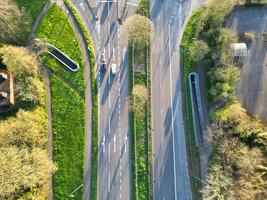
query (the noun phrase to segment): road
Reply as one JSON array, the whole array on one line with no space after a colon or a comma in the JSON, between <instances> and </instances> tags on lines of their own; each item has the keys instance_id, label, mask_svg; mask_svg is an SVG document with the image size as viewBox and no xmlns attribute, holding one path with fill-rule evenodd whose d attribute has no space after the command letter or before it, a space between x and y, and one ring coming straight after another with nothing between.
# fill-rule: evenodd
<instances>
[{"instance_id":1,"label":"road","mask_svg":"<svg viewBox=\"0 0 267 200\"><path fill-rule=\"evenodd\" d=\"M96 22L92 12L84 0L73 1L77 9L82 17L92 38L95 51L96 67L97 73L99 108L99 128L98 139L99 143L98 147L99 151L98 160L98 199L112 199L116 200L121 199L125 200L130 199L130 171L129 148L129 131L128 104L127 100L129 95L128 82L128 58L127 45L126 41L121 39L121 26L118 22L118 6L117 2L107 1L99 1L94 11L99 18ZM113 62L117 65L118 72L116 76L111 75L109 69L105 73L99 69L100 57L104 53L108 68ZM90 198L90 184L88 184L90 181L90 159L85 164L85 175L87 175L84 180L84 195L86 200ZM125 18L134 13L135 6L127 5ZM138 2L131 1L134 5Z\"/></svg>"},{"instance_id":2,"label":"road","mask_svg":"<svg viewBox=\"0 0 267 200\"><path fill-rule=\"evenodd\" d=\"M180 199L185 200L192 198L189 179L187 159L185 139L182 110L181 86L180 71L180 52L179 48L182 35L186 23L194 10L200 7L207 0L185 0L180 3L175 0L170 1L154 0L150 0L151 16L151 21L153 22L155 31L151 40L152 80L152 120L154 161L153 161L154 189L154 199L165 200L171 199L176 200Z\"/></svg>"}]
</instances>

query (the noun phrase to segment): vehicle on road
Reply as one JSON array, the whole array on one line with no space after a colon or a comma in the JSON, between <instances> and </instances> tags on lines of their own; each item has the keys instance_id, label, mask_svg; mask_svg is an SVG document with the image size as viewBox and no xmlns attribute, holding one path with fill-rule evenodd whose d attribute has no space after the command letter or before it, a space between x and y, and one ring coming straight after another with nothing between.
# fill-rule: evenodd
<instances>
[{"instance_id":1,"label":"vehicle on road","mask_svg":"<svg viewBox=\"0 0 267 200\"><path fill-rule=\"evenodd\" d=\"M112 75L116 75L117 73L117 66L114 62L111 66L111 73Z\"/></svg>"},{"instance_id":2,"label":"vehicle on road","mask_svg":"<svg viewBox=\"0 0 267 200\"><path fill-rule=\"evenodd\" d=\"M100 70L103 70L101 71L106 72L106 64L105 55L103 54L102 53L101 57L100 61L101 59L100 63L101 61L100 66Z\"/></svg>"}]
</instances>

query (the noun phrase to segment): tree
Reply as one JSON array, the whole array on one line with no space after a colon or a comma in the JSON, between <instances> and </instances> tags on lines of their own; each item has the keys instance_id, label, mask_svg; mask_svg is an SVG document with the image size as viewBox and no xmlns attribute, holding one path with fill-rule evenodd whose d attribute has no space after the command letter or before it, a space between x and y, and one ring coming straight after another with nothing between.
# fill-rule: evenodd
<instances>
[{"instance_id":1,"label":"tree","mask_svg":"<svg viewBox=\"0 0 267 200\"><path fill-rule=\"evenodd\" d=\"M238 79L240 75L240 71L239 68L233 67L227 67L225 68L217 68L209 71L208 74L209 79L211 87L209 92L215 102L218 101L231 101L235 99L234 92L234 90L235 84Z\"/></svg>"},{"instance_id":2,"label":"tree","mask_svg":"<svg viewBox=\"0 0 267 200\"><path fill-rule=\"evenodd\" d=\"M144 107L147 101L148 96L147 94L147 90L144 85L136 84L138 85L134 85L132 92L130 103L130 108L135 114L139 116L144 114Z\"/></svg>"},{"instance_id":3,"label":"tree","mask_svg":"<svg viewBox=\"0 0 267 200\"><path fill-rule=\"evenodd\" d=\"M208 53L209 49L208 45L202 40L196 40L198 41L194 41L194 48L192 48L190 49L192 53L194 58L198 61L202 60L207 53Z\"/></svg>"},{"instance_id":4,"label":"tree","mask_svg":"<svg viewBox=\"0 0 267 200\"><path fill-rule=\"evenodd\" d=\"M13 147L1 147L0 150L0 199L17 199L25 195L30 190L34 190L34 188L38 188L43 187L47 184L47 180L48 176L56 170L56 166L48 159L47 151L42 149L37 148L30 151L24 148L20 149ZM46 199L41 197L35 197L41 199Z\"/></svg>"},{"instance_id":5,"label":"tree","mask_svg":"<svg viewBox=\"0 0 267 200\"><path fill-rule=\"evenodd\" d=\"M0 48L0 56L2 57L3 63L7 66L7 70L15 76L25 75L35 77L37 77L39 64L36 54L23 47L19 47L8 45L4 45L4 46Z\"/></svg>"},{"instance_id":6,"label":"tree","mask_svg":"<svg viewBox=\"0 0 267 200\"><path fill-rule=\"evenodd\" d=\"M0 56L2 57L2 61L6 66L8 71L15 77L16 89L18 92L16 95L17 100L27 102L33 102L35 103L40 101L44 92L44 84L40 81L39 72L39 63L35 54L23 47L19 47L4 45L0 50Z\"/></svg>"},{"instance_id":7,"label":"tree","mask_svg":"<svg viewBox=\"0 0 267 200\"><path fill-rule=\"evenodd\" d=\"M150 42L150 37L153 31L153 25L151 21L147 17L135 14L135 15L130 16L125 22L123 26L123 35L131 42L135 43L135 44L140 46L143 45L148 45Z\"/></svg>"},{"instance_id":8,"label":"tree","mask_svg":"<svg viewBox=\"0 0 267 200\"><path fill-rule=\"evenodd\" d=\"M35 147L45 148L47 143L47 122L45 112L42 108L37 108L31 111L19 110L15 117L11 117L5 120L0 120L0 146L14 145L18 147L27 147L31 149Z\"/></svg>"},{"instance_id":9,"label":"tree","mask_svg":"<svg viewBox=\"0 0 267 200\"><path fill-rule=\"evenodd\" d=\"M17 4L14 1L10 0L1 0L0 3L0 11L1 9L0 16L0 41L2 41L8 43L22 43L19 41L23 40L24 41L26 37L25 32L29 31L30 29L30 20L29 16L25 13L21 12L18 8Z\"/></svg>"}]
</instances>

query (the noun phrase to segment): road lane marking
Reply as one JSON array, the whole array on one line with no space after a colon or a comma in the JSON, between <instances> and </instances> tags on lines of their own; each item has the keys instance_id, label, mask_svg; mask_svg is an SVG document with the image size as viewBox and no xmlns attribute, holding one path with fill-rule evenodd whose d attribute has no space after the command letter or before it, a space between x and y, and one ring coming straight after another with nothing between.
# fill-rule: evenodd
<instances>
[{"instance_id":1,"label":"road lane marking","mask_svg":"<svg viewBox=\"0 0 267 200\"><path fill-rule=\"evenodd\" d=\"M168 26L169 44L169 51L170 69L169 68L170 75L170 88L171 106L171 121L172 139L173 156L174 172L174 182L175 196L175 200L177 200L177 194L176 171L176 160L175 151L174 128L174 119L173 105L172 101L173 103L172 82L172 67L171 50L171 28L169 24Z\"/></svg>"},{"instance_id":2,"label":"road lane marking","mask_svg":"<svg viewBox=\"0 0 267 200\"><path fill-rule=\"evenodd\" d=\"M122 61L124 62L125 57L126 53L126 47L123 47L123 54Z\"/></svg>"},{"instance_id":3,"label":"road lane marking","mask_svg":"<svg viewBox=\"0 0 267 200\"><path fill-rule=\"evenodd\" d=\"M113 62L115 62L115 49L113 45L113 53L112 51L113 58Z\"/></svg>"},{"instance_id":4,"label":"road lane marking","mask_svg":"<svg viewBox=\"0 0 267 200\"><path fill-rule=\"evenodd\" d=\"M127 148L128 136L126 134L125 141L125 154L127 152Z\"/></svg>"},{"instance_id":5,"label":"road lane marking","mask_svg":"<svg viewBox=\"0 0 267 200\"><path fill-rule=\"evenodd\" d=\"M110 115L109 117L108 125L109 129L109 136L110 134L110 123L111 125Z\"/></svg>"},{"instance_id":6,"label":"road lane marking","mask_svg":"<svg viewBox=\"0 0 267 200\"><path fill-rule=\"evenodd\" d=\"M136 4L127 2L127 4L133 6L137 7L139 5Z\"/></svg>"},{"instance_id":7,"label":"road lane marking","mask_svg":"<svg viewBox=\"0 0 267 200\"><path fill-rule=\"evenodd\" d=\"M108 102L109 110L111 106L110 99L110 91L109 93L108 96L109 94L108 98Z\"/></svg>"},{"instance_id":8,"label":"road lane marking","mask_svg":"<svg viewBox=\"0 0 267 200\"><path fill-rule=\"evenodd\" d=\"M110 171L109 169L108 178L108 194L110 191Z\"/></svg>"},{"instance_id":9,"label":"road lane marking","mask_svg":"<svg viewBox=\"0 0 267 200\"><path fill-rule=\"evenodd\" d=\"M104 135L102 143L103 151L104 154L105 152L105 135Z\"/></svg>"},{"instance_id":10,"label":"road lane marking","mask_svg":"<svg viewBox=\"0 0 267 200\"><path fill-rule=\"evenodd\" d=\"M83 3L79 3L79 5L84 12L85 10L85 8Z\"/></svg>"},{"instance_id":11,"label":"road lane marking","mask_svg":"<svg viewBox=\"0 0 267 200\"><path fill-rule=\"evenodd\" d=\"M114 154L116 151L116 135L114 133Z\"/></svg>"},{"instance_id":12,"label":"road lane marking","mask_svg":"<svg viewBox=\"0 0 267 200\"><path fill-rule=\"evenodd\" d=\"M110 162L110 143L109 141L109 147L108 158L109 164Z\"/></svg>"}]
</instances>

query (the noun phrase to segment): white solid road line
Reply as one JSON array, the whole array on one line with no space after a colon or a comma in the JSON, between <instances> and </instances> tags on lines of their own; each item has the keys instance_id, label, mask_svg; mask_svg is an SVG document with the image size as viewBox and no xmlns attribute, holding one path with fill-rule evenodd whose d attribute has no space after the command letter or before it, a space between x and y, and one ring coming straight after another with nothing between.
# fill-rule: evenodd
<instances>
[{"instance_id":1,"label":"white solid road line","mask_svg":"<svg viewBox=\"0 0 267 200\"><path fill-rule=\"evenodd\" d=\"M108 193L110 193L110 171L109 169L108 176Z\"/></svg>"},{"instance_id":2,"label":"white solid road line","mask_svg":"<svg viewBox=\"0 0 267 200\"><path fill-rule=\"evenodd\" d=\"M125 154L127 151L127 146L128 138L126 134L125 141Z\"/></svg>"},{"instance_id":3,"label":"white solid road line","mask_svg":"<svg viewBox=\"0 0 267 200\"><path fill-rule=\"evenodd\" d=\"M176 164L175 147L174 129L174 125L173 106L172 101L173 103L172 82L172 67L171 50L171 28L169 23L168 27L169 41L169 51L170 69L170 87L171 107L171 119L172 137L173 154L174 172L174 182L175 196L175 200L177 200L177 188L176 177L177 179L176 172Z\"/></svg>"},{"instance_id":4,"label":"white solid road line","mask_svg":"<svg viewBox=\"0 0 267 200\"><path fill-rule=\"evenodd\" d=\"M123 54L122 61L124 62L125 57L126 53L126 47L123 47Z\"/></svg>"},{"instance_id":5,"label":"white solid road line","mask_svg":"<svg viewBox=\"0 0 267 200\"><path fill-rule=\"evenodd\" d=\"M108 156L108 160L110 164L110 141L109 143L109 147Z\"/></svg>"},{"instance_id":6,"label":"white solid road line","mask_svg":"<svg viewBox=\"0 0 267 200\"><path fill-rule=\"evenodd\" d=\"M114 133L114 154L116 151L116 135Z\"/></svg>"},{"instance_id":7,"label":"white solid road line","mask_svg":"<svg viewBox=\"0 0 267 200\"><path fill-rule=\"evenodd\" d=\"M102 143L103 151L104 154L105 152L105 135L104 135Z\"/></svg>"}]
</instances>

